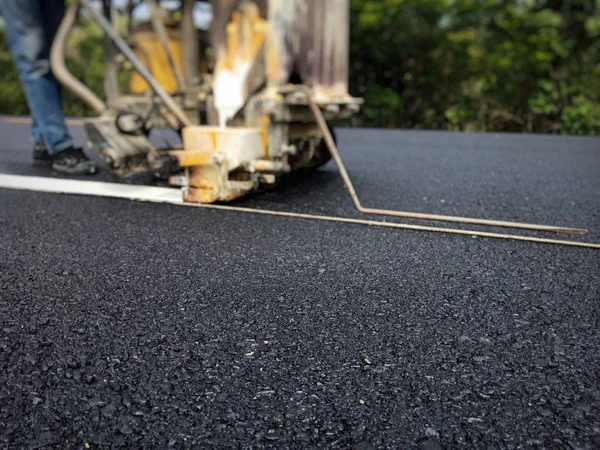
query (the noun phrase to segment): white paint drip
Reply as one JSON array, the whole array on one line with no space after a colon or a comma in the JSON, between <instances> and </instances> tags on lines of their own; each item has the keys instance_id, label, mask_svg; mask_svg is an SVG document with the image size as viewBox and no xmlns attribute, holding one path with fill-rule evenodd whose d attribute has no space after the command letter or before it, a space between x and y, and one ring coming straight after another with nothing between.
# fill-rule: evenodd
<instances>
[{"instance_id":1,"label":"white paint drip","mask_svg":"<svg viewBox=\"0 0 600 450\"><path fill-rule=\"evenodd\" d=\"M235 63L233 70L227 70L223 69L219 70L216 76L214 84L214 101L215 107L218 113L219 126L222 128L226 127L228 121L232 119L235 115L243 106L246 100L245 89L247 77L252 63L245 61Z\"/></svg>"}]
</instances>

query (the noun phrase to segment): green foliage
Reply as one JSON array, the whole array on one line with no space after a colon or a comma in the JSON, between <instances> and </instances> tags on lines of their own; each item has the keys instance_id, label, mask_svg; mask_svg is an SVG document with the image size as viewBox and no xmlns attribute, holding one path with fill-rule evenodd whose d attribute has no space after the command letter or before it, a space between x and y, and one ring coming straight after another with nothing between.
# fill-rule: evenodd
<instances>
[{"instance_id":1,"label":"green foliage","mask_svg":"<svg viewBox=\"0 0 600 450\"><path fill-rule=\"evenodd\" d=\"M12 62L12 57L8 50L8 45L4 33L0 33L0 66L3 69L0 73L0 112L6 114L23 115L28 113L28 109L25 97L20 85L17 73Z\"/></svg>"},{"instance_id":2,"label":"green foliage","mask_svg":"<svg viewBox=\"0 0 600 450\"><path fill-rule=\"evenodd\" d=\"M364 126L428 129L508 131L600 135L600 0L417 0L351 0L350 86L352 95L363 96L366 102L356 124ZM72 73L98 94L102 94L103 71L102 32L89 21L76 28L69 44L68 65ZM26 114L28 109L4 37L0 32L0 114ZM90 115L91 111L69 92L65 92L65 110L67 115Z\"/></svg>"},{"instance_id":3,"label":"green foliage","mask_svg":"<svg viewBox=\"0 0 600 450\"><path fill-rule=\"evenodd\" d=\"M597 135L600 129L600 104L597 102L592 102L585 97L579 95L573 98L572 104L565 107L561 113L561 130L564 134L585 135Z\"/></svg>"},{"instance_id":4,"label":"green foliage","mask_svg":"<svg viewBox=\"0 0 600 450\"><path fill-rule=\"evenodd\" d=\"M366 103L359 123L368 126L446 129L455 130L487 130L599 135L598 112L600 100L600 2L587 0L444 0L351 0L351 92L365 97Z\"/></svg>"}]
</instances>

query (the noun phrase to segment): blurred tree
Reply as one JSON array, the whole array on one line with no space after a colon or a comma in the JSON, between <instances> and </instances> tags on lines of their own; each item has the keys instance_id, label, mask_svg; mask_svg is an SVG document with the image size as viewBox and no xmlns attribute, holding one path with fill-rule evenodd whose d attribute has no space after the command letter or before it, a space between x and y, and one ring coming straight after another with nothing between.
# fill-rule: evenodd
<instances>
[{"instance_id":1,"label":"blurred tree","mask_svg":"<svg viewBox=\"0 0 600 450\"><path fill-rule=\"evenodd\" d=\"M600 0L352 0L351 85L353 92L367 99L359 124L369 126L392 126L460 130L487 130L577 134L600 134Z\"/></svg>"}]
</instances>

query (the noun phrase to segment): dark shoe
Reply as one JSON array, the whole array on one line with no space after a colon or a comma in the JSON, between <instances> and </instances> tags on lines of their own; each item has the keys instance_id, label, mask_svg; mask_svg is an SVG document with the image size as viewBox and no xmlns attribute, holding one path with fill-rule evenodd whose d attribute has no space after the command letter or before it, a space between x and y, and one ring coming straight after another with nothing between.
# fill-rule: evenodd
<instances>
[{"instance_id":1,"label":"dark shoe","mask_svg":"<svg viewBox=\"0 0 600 450\"><path fill-rule=\"evenodd\" d=\"M33 160L33 165L37 166L41 166L48 167L52 165L54 159L48 152L44 144L43 143L39 143L34 145L32 158Z\"/></svg>"},{"instance_id":2,"label":"dark shoe","mask_svg":"<svg viewBox=\"0 0 600 450\"><path fill-rule=\"evenodd\" d=\"M82 149L71 147L55 155L54 156L54 161L51 167L56 171L62 173L74 175L94 174L97 173L97 167L95 163L86 156Z\"/></svg>"}]
</instances>

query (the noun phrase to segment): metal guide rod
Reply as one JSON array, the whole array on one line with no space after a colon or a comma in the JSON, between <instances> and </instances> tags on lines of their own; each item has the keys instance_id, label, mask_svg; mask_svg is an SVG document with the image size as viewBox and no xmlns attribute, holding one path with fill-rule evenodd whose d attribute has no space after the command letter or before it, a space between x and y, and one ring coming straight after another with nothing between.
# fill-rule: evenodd
<instances>
[{"instance_id":1,"label":"metal guide rod","mask_svg":"<svg viewBox=\"0 0 600 450\"><path fill-rule=\"evenodd\" d=\"M160 15L161 10L157 0L153 0L151 5L152 11L151 16L153 27L156 33L167 56L170 65L175 77L179 90L182 91L187 88L183 74L180 69L173 53L165 26Z\"/></svg>"},{"instance_id":2,"label":"metal guide rod","mask_svg":"<svg viewBox=\"0 0 600 450\"><path fill-rule=\"evenodd\" d=\"M585 229L514 222L454 216L439 215L404 211L388 210L363 207L359 199L326 123L322 111L312 98L312 91L307 87L300 87L305 91L311 109L319 127L323 134L326 143L352 200L356 208L359 212L367 214L391 216L405 218L471 224L498 227L514 228L541 231L560 233L584 235L589 231Z\"/></svg>"},{"instance_id":3,"label":"metal guide rod","mask_svg":"<svg viewBox=\"0 0 600 450\"><path fill-rule=\"evenodd\" d=\"M103 15L90 4L90 0L79 0L86 8L103 30L113 41L117 47L133 65L134 67L151 87L157 95L183 126L192 126L191 122L185 113L173 99L162 87L143 64L125 41Z\"/></svg>"},{"instance_id":4,"label":"metal guide rod","mask_svg":"<svg viewBox=\"0 0 600 450\"><path fill-rule=\"evenodd\" d=\"M535 237L499 233L408 224L342 217L259 209L226 205L190 203L183 201L178 191L171 188L163 188L143 186L125 185L102 182L3 174L0 174L0 188L40 192L113 198L174 205L184 207L195 207L210 210L217 210L262 215L338 223L343 223L379 227L480 237L576 247L596 249L600 249L600 243L595 243L550 239Z\"/></svg>"},{"instance_id":5,"label":"metal guide rod","mask_svg":"<svg viewBox=\"0 0 600 450\"><path fill-rule=\"evenodd\" d=\"M473 237L482 237L540 243L588 248L600 249L600 244L576 241L560 240L500 233L438 227L398 223L359 219L350 218L335 216L329 216L269 210L222 205L208 204L184 203L181 205L186 205L208 209L229 211L285 217L313 220L354 224L419 231L444 233L461 235L465 235Z\"/></svg>"},{"instance_id":6,"label":"metal guide rod","mask_svg":"<svg viewBox=\"0 0 600 450\"><path fill-rule=\"evenodd\" d=\"M182 62L185 80L189 86L194 86L200 83L201 77L199 73L200 63L200 49L198 33L195 27L194 20L194 0L182 0L182 15L180 27L181 33L181 41L183 60Z\"/></svg>"}]
</instances>

